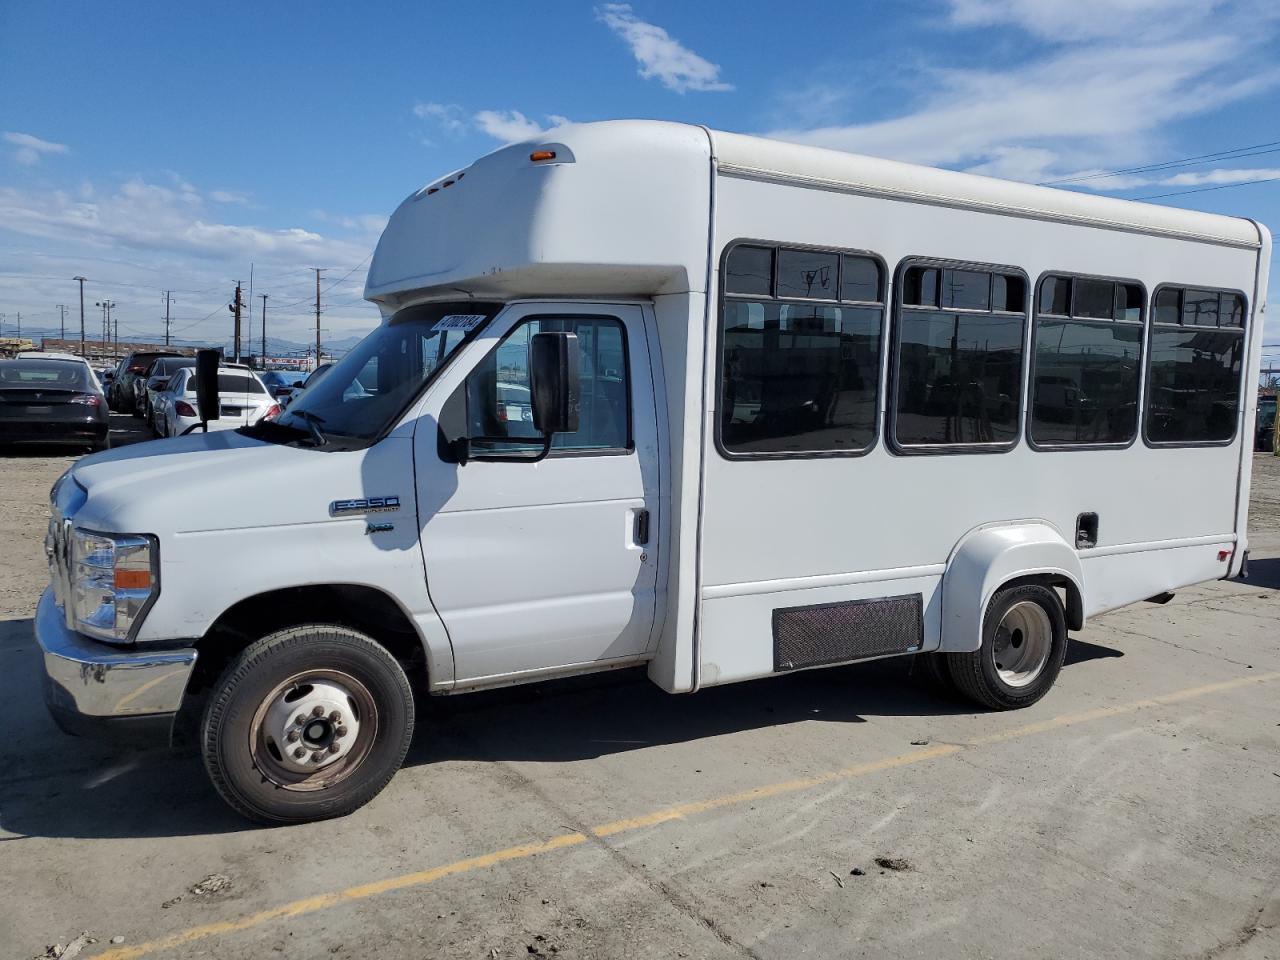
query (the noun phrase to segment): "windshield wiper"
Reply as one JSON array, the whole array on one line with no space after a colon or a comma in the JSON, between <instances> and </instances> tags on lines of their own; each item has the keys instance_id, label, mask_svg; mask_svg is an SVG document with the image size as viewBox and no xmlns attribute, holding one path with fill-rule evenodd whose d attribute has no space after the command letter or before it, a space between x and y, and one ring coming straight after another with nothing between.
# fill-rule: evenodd
<instances>
[{"instance_id":1,"label":"windshield wiper","mask_svg":"<svg viewBox=\"0 0 1280 960\"><path fill-rule=\"evenodd\" d=\"M301 418L307 426L317 446L325 446L329 441L321 429L325 421L323 417L306 410L300 410L287 411L292 415Z\"/></svg>"}]
</instances>

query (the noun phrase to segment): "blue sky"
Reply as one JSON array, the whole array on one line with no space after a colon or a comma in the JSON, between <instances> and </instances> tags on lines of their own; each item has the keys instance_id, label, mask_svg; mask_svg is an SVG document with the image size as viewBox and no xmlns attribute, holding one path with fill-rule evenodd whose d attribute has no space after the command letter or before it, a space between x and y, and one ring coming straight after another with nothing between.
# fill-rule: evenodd
<instances>
[{"instance_id":1,"label":"blue sky","mask_svg":"<svg viewBox=\"0 0 1280 960\"><path fill-rule=\"evenodd\" d=\"M123 337L160 333L163 289L173 289L179 335L219 341L230 333L225 300L254 263L255 294L267 293L272 332L300 341L309 339L310 266L325 266L326 337L337 338L368 329L377 313L359 300L365 260L389 211L417 186L523 134L561 122L638 116L682 120L1029 181L1087 176L1075 186L1132 198L1172 193L1163 203L1261 219L1280 231L1280 9L1274 0L1072 0L946 0L893 4L836 2L699 4L669 2L307 5L39 2L0 0L0 307L8 333L19 310L26 328L56 326L56 303L76 304L72 275L85 274L90 331L96 299L115 299ZM1267 144L1207 162L1105 178L1096 174Z\"/></svg>"}]
</instances>

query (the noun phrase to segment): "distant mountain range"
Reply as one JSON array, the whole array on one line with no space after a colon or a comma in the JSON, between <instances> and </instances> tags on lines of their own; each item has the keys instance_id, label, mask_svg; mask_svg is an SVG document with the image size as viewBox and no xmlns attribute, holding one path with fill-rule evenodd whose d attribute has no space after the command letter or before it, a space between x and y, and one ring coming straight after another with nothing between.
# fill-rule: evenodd
<instances>
[{"instance_id":1,"label":"distant mountain range","mask_svg":"<svg viewBox=\"0 0 1280 960\"><path fill-rule=\"evenodd\" d=\"M268 335L266 345L269 356L302 355L309 350L314 352L314 342L300 342ZM349 350L364 338L362 334L322 340L322 346L325 353L342 354ZM22 337L38 342L45 337L59 338L63 335L58 328L23 326ZM196 340L173 337L170 344L177 346L202 347L231 347L231 337L222 341ZM150 342L164 344L163 333L151 336L132 335L120 338L135 342ZM258 354L262 342L255 336L250 344L247 340L243 345L246 353ZM18 335L13 324L6 324L3 335L7 337ZM78 328L74 330L68 325L67 336L73 338L78 336ZM85 331L89 339L96 340L99 330Z\"/></svg>"}]
</instances>

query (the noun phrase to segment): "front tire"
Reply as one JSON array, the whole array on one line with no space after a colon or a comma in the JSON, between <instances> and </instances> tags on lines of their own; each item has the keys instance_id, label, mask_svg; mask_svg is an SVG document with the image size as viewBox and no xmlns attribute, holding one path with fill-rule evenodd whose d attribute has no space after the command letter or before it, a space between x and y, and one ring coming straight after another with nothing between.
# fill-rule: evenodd
<instances>
[{"instance_id":1,"label":"front tire","mask_svg":"<svg viewBox=\"0 0 1280 960\"><path fill-rule=\"evenodd\" d=\"M203 714L200 739L206 771L219 794L236 811L250 819L269 824L299 823L347 815L378 795L402 764L412 738L415 702L403 669L385 648L361 633L336 625L309 625L278 631L250 645L229 664L213 688Z\"/></svg>"},{"instance_id":2,"label":"front tire","mask_svg":"<svg viewBox=\"0 0 1280 960\"><path fill-rule=\"evenodd\" d=\"M978 651L947 654L947 668L959 691L978 704L997 710L1015 709L1031 705L1043 697L1053 685L1063 664L1067 643L1065 616L1059 595L1051 588L1038 584L1024 584L1000 590L991 600L984 618L982 642Z\"/></svg>"}]
</instances>

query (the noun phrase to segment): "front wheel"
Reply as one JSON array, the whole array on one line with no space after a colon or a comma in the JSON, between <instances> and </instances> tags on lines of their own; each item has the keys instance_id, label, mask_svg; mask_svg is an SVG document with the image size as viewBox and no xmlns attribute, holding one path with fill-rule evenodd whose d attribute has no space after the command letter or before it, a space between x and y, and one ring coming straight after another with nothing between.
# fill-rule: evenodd
<instances>
[{"instance_id":1,"label":"front wheel","mask_svg":"<svg viewBox=\"0 0 1280 960\"><path fill-rule=\"evenodd\" d=\"M281 630L250 645L231 662L213 688L201 722L202 754L211 781L224 800L246 818L273 824L305 822L347 815L378 795L399 768L410 744L414 722L414 702L404 670L385 648L361 633L336 625L311 625Z\"/></svg>"},{"instance_id":2,"label":"front wheel","mask_svg":"<svg viewBox=\"0 0 1280 960\"><path fill-rule=\"evenodd\" d=\"M970 699L986 707L1003 710L1029 706L1043 697L1053 685L1063 664L1067 643L1065 616L1058 594L1050 588L1039 584L1023 584L1000 590L991 600L984 618L982 642L979 649L972 652L947 654L948 671L960 692Z\"/></svg>"}]
</instances>

